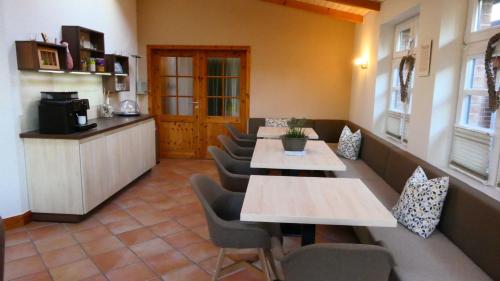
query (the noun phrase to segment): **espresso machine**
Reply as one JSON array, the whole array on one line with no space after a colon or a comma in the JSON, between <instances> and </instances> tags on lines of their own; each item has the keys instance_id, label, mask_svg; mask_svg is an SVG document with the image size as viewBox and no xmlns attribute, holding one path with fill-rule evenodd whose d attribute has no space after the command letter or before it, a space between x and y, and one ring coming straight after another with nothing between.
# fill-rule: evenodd
<instances>
[{"instance_id":1,"label":"espresso machine","mask_svg":"<svg viewBox=\"0 0 500 281\"><path fill-rule=\"evenodd\" d=\"M89 123L87 117L87 110L90 108L88 99L78 99L78 92L41 92L41 100L39 106L39 129L40 133L53 134L68 134L76 132L88 130L97 127L97 123Z\"/></svg>"}]
</instances>

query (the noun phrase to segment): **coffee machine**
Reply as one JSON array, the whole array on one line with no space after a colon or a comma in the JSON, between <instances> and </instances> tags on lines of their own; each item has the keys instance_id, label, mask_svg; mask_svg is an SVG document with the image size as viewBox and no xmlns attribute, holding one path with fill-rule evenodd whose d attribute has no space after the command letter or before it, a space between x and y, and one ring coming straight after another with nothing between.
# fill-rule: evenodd
<instances>
[{"instance_id":1,"label":"coffee machine","mask_svg":"<svg viewBox=\"0 0 500 281\"><path fill-rule=\"evenodd\" d=\"M88 123L87 114L87 110L90 108L88 99L78 99L78 92L41 92L41 100L39 106L39 129L40 133L53 134L68 134L80 131L88 130L97 126L97 123Z\"/></svg>"}]
</instances>

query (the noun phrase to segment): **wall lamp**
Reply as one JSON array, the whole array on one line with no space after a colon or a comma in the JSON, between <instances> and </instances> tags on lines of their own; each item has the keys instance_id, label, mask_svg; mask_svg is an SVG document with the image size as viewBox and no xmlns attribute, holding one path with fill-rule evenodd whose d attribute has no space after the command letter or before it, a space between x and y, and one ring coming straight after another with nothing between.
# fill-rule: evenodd
<instances>
[{"instance_id":1,"label":"wall lamp","mask_svg":"<svg viewBox=\"0 0 500 281\"><path fill-rule=\"evenodd\" d=\"M368 58L366 57L358 57L360 58L356 58L354 62L355 65L360 67L362 69L367 69L368 67Z\"/></svg>"}]
</instances>

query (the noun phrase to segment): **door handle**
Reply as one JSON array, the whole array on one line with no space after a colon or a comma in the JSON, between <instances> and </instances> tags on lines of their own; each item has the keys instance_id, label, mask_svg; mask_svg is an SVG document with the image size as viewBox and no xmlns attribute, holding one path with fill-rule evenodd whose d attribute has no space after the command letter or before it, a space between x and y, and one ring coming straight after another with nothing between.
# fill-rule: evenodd
<instances>
[{"instance_id":1,"label":"door handle","mask_svg":"<svg viewBox=\"0 0 500 281\"><path fill-rule=\"evenodd\" d=\"M198 104L200 103L196 101L192 102L191 101L188 103L193 104L199 105Z\"/></svg>"}]
</instances>

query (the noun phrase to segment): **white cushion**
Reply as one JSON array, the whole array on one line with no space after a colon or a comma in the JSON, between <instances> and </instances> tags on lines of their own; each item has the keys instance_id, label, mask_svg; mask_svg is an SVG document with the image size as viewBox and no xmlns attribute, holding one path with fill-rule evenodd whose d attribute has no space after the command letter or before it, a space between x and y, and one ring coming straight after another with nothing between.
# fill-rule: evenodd
<instances>
[{"instance_id":1,"label":"white cushion","mask_svg":"<svg viewBox=\"0 0 500 281\"><path fill-rule=\"evenodd\" d=\"M339 141L337 150L337 154L347 159L353 160L357 159L360 151L361 143L361 134L360 129L353 134L350 129L345 125L341 134Z\"/></svg>"},{"instance_id":2,"label":"white cushion","mask_svg":"<svg viewBox=\"0 0 500 281\"><path fill-rule=\"evenodd\" d=\"M268 127L288 127L288 123L290 120L290 118L266 118L265 121L265 126Z\"/></svg>"},{"instance_id":3,"label":"white cushion","mask_svg":"<svg viewBox=\"0 0 500 281\"><path fill-rule=\"evenodd\" d=\"M412 176L407 181L398 201L392 210L394 216L400 223L413 232L425 238L429 237L435 229L439 222L443 204L447 194L449 182L449 177L443 177L429 180L421 167L417 167Z\"/></svg>"}]
</instances>

